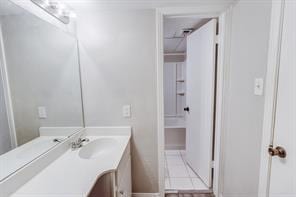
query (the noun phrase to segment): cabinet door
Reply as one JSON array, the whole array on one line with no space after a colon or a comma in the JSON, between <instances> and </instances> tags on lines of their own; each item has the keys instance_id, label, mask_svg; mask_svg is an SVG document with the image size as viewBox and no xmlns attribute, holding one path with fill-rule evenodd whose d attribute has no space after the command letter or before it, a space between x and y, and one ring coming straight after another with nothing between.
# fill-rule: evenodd
<instances>
[{"instance_id":1,"label":"cabinet door","mask_svg":"<svg viewBox=\"0 0 296 197\"><path fill-rule=\"evenodd\" d=\"M132 192L132 188L131 183L132 182L131 175L131 158L129 157L126 163L123 171L122 174L121 180L118 180L118 187L117 196L120 197L131 197Z\"/></svg>"},{"instance_id":2,"label":"cabinet door","mask_svg":"<svg viewBox=\"0 0 296 197\"><path fill-rule=\"evenodd\" d=\"M114 196L114 190L113 192L114 184L114 173L108 173L104 175L97 180L91 191L88 195L88 197L98 197L96 196L105 197L109 197Z\"/></svg>"}]
</instances>

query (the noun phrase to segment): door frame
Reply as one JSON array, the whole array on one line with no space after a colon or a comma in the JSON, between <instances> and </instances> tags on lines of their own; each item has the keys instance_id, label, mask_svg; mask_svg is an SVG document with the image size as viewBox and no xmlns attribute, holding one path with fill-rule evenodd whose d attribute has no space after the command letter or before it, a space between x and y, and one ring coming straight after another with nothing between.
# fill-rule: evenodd
<instances>
[{"instance_id":1,"label":"door frame","mask_svg":"<svg viewBox=\"0 0 296 197\"><path fill-rule=\"evenodd\" d=\"M213 180L213 192L218 197L222 196L223 184L223 171L224 161L224 149L226 130L227 106L229 83L229 72L231 29L232 9L235 3L229 6L212 6L188 7L182 8L178 7L172 8L162 8L156 9L156 44L157 50L156 57L157 61L156 65L157 75L157 116L158 124L157 122L158 138L158 175L160 196L164 196L165 192L164 153L165 148L164 143L164 107L163 84L163 70L164 62L163 57L164 53L163 48L163 16L199 16L202 18L217 18L219 23L218 52L217 66L216 95L215 130L215 135L214 152L215 158Z\"/></svg>"},{"instance_id":2,"label":"door frame","mask_svg":"<svg viewBox=\"0 0 296 197\"><path fill-rule=\"evenodd\" d=\"M278 84L280 61L281 50L282 36L283 27L284 13L285 0L280 1L272 1L271 19L271 23L269 41L268 61L266 77L265 94L263 129L261 149L261 156L258 197L269 197L270 176L271 162L271 158L267 151L269 145L273 143L274 130L276 111L277 100Z\"/></svg>"},{"instance_id":3,"label":"door frame","mask_svg":"<svg viewBox=\"0 0 296 197\"><path fill-rule=\"evenodd\" d=\"M9 80L6 62L5 53L3 36L2 31L2 25L0 22L0 75L2 82L3 80L4 98L6 107L10 136L11 143L12 149L16 148L18 146L16 134L15 124L13 112L13 107L11 97L11 93L10 89Z\"/></svg>"}]
</instances>

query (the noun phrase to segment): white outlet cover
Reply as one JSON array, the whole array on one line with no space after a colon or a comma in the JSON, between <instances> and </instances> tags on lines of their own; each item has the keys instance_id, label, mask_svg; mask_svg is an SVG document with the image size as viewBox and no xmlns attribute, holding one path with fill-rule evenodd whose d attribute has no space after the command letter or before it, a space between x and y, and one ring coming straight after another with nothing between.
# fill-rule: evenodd
<instances>
[{"instance_id":1,"label":"white outlet cover","mask_svg":"<svg viewBox=\"0 0 296 197\"><path fill-rule=\"evenodd\" d=\"M46 107L42 106L41 106L39 107L38 108L38 115L40 119L46 119L47 118L47 114Z\"/></svg>"},{"instance_id":2,"label":"white outlet cover","mask_svg":"<svg viewBox=\"0 0 296 197\"><path fill-rule=\"evenodd\" d=\"M132 117L131 116L131 105L124 105L122 108L122 113L123 117L128 118Z\"/></svg>"},{"instance_id":3,"label":"white outlet cover","mask_svg":"<svg viewBox=\"0 0 296 197\"><path fill-rule=\"evenodd\" d=\"M254 94L258 96L262 96L264 92L264 82L263 78L256 78L254 84Z\"/></svg>"}]
</instances>

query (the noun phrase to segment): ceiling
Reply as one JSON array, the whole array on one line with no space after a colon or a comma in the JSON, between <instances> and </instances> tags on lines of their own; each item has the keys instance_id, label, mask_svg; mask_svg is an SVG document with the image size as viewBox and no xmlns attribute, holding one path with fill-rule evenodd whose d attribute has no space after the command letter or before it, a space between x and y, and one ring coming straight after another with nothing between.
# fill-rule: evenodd
<instances>
[{"instance_id":1,"label":"ceiling","mask_svg":"<svg viewBox=\"0 0 296 197\"><path fill-rule=\"evenodd\" d=\"M210 20L208 19L203 19L196 17L193 16L189 17L168 17L164 19L164 52L167 53L182 53L186 51L186 37L183 33L183 30L186 29L191 28L196 30L208 21Z\"/></svg>"}]
</instances>

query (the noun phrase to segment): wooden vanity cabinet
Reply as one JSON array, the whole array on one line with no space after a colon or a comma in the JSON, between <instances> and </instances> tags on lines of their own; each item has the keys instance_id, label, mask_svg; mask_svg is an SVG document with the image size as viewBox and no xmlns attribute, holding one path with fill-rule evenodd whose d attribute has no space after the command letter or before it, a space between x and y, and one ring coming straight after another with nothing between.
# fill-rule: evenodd
<instances>
[{"instance_id":1,"label":"wooden vanity cabinet","mask_svg":"<svg viewBox=\"0 0 296 197\"><path fill-rule=\"evenodd\" d=\"M131 167L131 159L130 148L130 144L129 144L126 149L124 154L121 160L117 170L115 173L115 183L116 197L131 197L132 193L132 186Z\"/></svg>"},{"instance_id":2,"label":"wooden vanity cabinet","mask_svg":"<svg viewBox=\"0 0 296 197\"><path fill-rule=\"evenodd\" d=\"M129 143L122 157L118 167L116 171L108 173L107 173L99 178L88 196L91 197L131 197L132 193L132 187L131 166L131 162L130 145Z\"/></svg>"}]
</instances>

